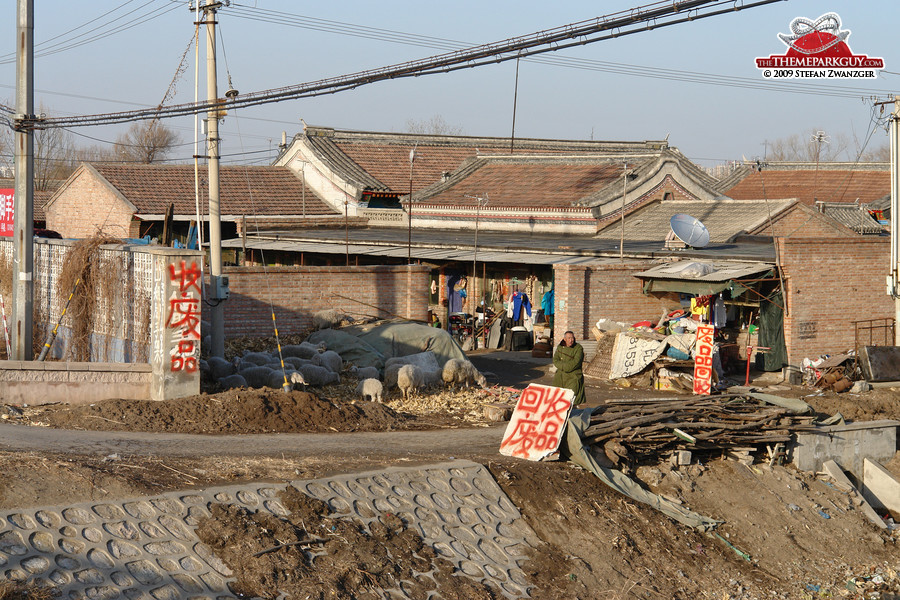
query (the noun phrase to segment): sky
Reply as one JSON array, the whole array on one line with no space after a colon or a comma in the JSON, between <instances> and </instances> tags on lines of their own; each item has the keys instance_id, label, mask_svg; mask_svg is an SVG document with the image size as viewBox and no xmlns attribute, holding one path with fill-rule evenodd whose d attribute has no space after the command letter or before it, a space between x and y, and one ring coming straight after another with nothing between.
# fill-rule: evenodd
<instances>
[{"instance_id":1,"label":"sky","mask_svg":"<svg viewBox=\"0 0 900 600\"><path fill-rule=\"evenodd\" d=\"M812 130L864 140L871 135L867 151L887 144L887 133L872 122L872 96L884 101L900 91L900 53L894 32L900 6L895 0L791 0L546 54L555 64L524 60L520 63L515 122L515 137L612 140L668 140L690 158L705 166L764 156L769 141ZM640 3L619 1L457 0L451 3L396 0L303 3L271 0L242 0L219 10L219 93L223 96L229 75L234 88L246 92L276 88L432 56L446 51L449 41L472 45L502 40L636 7ZM97 114L158 105L175 78L174 103L194 100L194 49L187 52L186 70L176 78L177 67L193 39L195 15L184 1L167 0L67 2L46 0L35 2L35 101L50 115ZM223 163L270 164L285 130L289 139L302 129L301 118L308 124L345 129L404 132L412 121L423 122L438 116L465 135L510 136L517 65L514 61L456 72L380 82L337 94L240 109L229 114L220 127ZM854 53L884 58L886 70L874 81L812 83L807 93L795 93L778 84L760 90L764 81L753 59L787 50L776 34L787 33L794 17L814 18L835 11L851 34L847 41ZM16 2L4 2L6 41L0 52L0 98L14 105ZM114 141L127 125L71 129L77 144L90 145ZM183 140L170 157L188 161L193 153L193 117L167 120ZM205 43L201 32L200 77L205 81ZM726 77L727 85L706 83L711 76ZM824 86L844 88L839 96L826 94ZM433 38L440 38L445 48L436 48ZM689 74L700 81L679 81Z\"/></svg>"}]
</instances>

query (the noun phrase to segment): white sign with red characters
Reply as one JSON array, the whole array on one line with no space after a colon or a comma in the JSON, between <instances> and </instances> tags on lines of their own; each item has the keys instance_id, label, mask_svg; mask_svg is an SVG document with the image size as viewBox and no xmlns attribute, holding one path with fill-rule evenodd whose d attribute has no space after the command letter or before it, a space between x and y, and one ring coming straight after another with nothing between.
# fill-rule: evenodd
<instances>
[{"instance_id":1,"label":"white sign with red characters","mask_svg":"<svg viewBox=\"0 0 900 600\"><path fill-rule=\"evenodd\" d=\"M566 423L574 401L574 392L568 389L535 384L531 384L522 392L506 430L500 446L500 454L536 461L551 454L556 451L565 432Z\"/></svg>"},{"instance_id":2,"label":"white sign with red characters","mask_svg":"<svg viewBox=\"0 0 900 600\"><path fill-rule=\"evenodd\" d=\"M700 325L697 329L697 335L695 355L694 382L693 392L696 394L707 395L711 393L711 387L713 367L713 356L715 328L707 325Z\"/></svg>"},{"instance_id":3,"label":"white sign with red characters","mask_svg":"<svg viewBox=\"0 0 900 600\"><path fill-rule=\"evenodd\" d=\"M0 237L12 237L14 234L14 216L15 212L14 201L14 189L0 189Z\"/></svg>"}]
</instances>

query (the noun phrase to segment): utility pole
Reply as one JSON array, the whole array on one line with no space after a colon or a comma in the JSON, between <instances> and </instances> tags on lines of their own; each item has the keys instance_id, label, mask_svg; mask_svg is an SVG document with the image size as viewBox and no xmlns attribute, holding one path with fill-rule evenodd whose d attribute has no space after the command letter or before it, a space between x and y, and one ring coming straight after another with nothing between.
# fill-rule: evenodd
<instances>
[{"instance_id":1,"label":"utility pole","mask_svg":"<svg viewBox=\"0 0 900 600\"><path fill-rule=\"evenodd\" d=\"M220 117L217 88L216 51L215 27L217 10L223 3L211 0L207 0L203 7L199 7L203 12L206 26L207 48L207 101L212 103L207 114L209 197L210 286L212 291L210 301L211 346L210 356L224 357L224 309L222 305L227 297L227 279L222 278L221 225L219 189L219 150L218 121Z\"/></svg>"},{"instance_id":2,"label":"utility pole","mask_svg":"<svg viewBox=\"0 0 900 600\"><path fill-rule=\"evenodd\" d=\"M623 194L621 206L620 225L621 225L620 248L620 260L624 263L624 252L625 230L625 214L627 190L628 172L627 171L628 165L627 160L623 162Z\"/></svg>"},{"instance_id":3,"label":"utility pole","mask_svg":"<svg viewBox=\"0 0 900 600\"><path fill-rule=\"evenodd\" d=\"M889 293L894 298L895 306L894 331L894 346L900 346L900 274L898 265L900 254L900 216L897 211L900 207L900 96L894 96L894 110L890 118L891 185L891 255L890 274L888 278Z\"/></svg>"},{"instance_id":4,"label":"utility pole","mask_svg":"<svg viewBox=\"0 0 900 600\"><path fill-rule=\"evenodd\" d=\"M33 142L35 117L34 112L33 87L34 80L33 65L33 53L34 13L33 0L17 0L17 33L16 37L17 59L16 85L15 146L15 185L12 300L14 317L14 326L12 334L13 358L17 360L33 360L33 218L34 162Z\"/></svg>"},{"instance_id":5,"label":"utility pole","mask_svg":"<svg viewBox=\"0 0 900 600\"><path fill-rule=\"evenodd\" d=\"M413 169L414 161L417 156L416 152L417 144L409 152L410 175L409 178L409 194L407 204L408 228L408 264L412 265L411 254L411 241L412 219L412 205L413 183Z\"/></svg>"}]
</instances>

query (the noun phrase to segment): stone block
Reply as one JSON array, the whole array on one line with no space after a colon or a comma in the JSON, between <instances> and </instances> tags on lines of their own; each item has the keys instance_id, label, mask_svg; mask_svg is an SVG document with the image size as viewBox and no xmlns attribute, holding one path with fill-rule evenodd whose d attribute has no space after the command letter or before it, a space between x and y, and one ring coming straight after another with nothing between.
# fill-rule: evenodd
<instances>
[{"instance_id":1,"label":"stone block","mask_svg":"<svg viewBox=\"0 0 900 600\"><path fill-rule=\"evenodd\" d=\"M884 509L891 512L895 518L900 518L900 481L890 472L875 460L865 459L863 471L863 494L867 501L877 508Z\"/></svg>"},{"instance_id":2,"label":"stone block","mask_svg":"<svg viewBox=\"0 0 900 600\"><path fill-rule=\"evenodd\" d=\"M823 469L826 474L833 479L835 487L847 492L852 496L858 499L859 503L859 508L867 518L868 520L881 529L887 529L887 525L879 515L859 492L846 475L842 468L834 460L830 460L823 462Z\"/></svg>"},{"instance_id":3,"label":"stone block","mask_svg":"<svg viewBox=\"0 0 900 600\"><path fill-rule=\"evenodd\" d=\"M844 425L819 427L814 430L797 433L796 440L791 452L793 464L800 470L817 472L821 470L824 462L828 460L833 460L858 476L862 475L864 459L889 460L897 450L897 428L900 422L892 420L862 421Z\"/></svg>"}]
</instances>

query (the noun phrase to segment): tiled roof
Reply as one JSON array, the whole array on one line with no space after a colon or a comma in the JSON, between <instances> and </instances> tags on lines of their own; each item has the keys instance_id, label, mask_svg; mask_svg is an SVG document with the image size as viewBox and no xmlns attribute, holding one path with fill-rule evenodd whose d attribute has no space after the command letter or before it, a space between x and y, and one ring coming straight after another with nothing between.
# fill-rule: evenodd
<instances>
[{"instance_id":1,"label":"tiled roof","mask_svg":"<svg viewBox=\"0 0 900 600\"><path fill-rule=\"evenodd\" d=\"M792 168L786 166L766 167L760 172L751 171L733 186L721 191L733 199L775 199L796 198L808 205L814 205L816 201L829 202L854 202L858 200L863 203L873 202L890 192L890 171L886 168L838 168L827 163L816 169L815 164L803 163Z\"/></svg>"},{"instance_id":2,"label":"tiled roof","mask_svg":"<svg viewBox=\"0 0 900 600\"><path fill-rule=\"evenodd\" d=\"M303 191L304 184L292 171L284 167L258 166L225 166L220 168L220 210L222 215L300 215L305 211L308 216L338 214L317 197L310 187ZM129 165L92 163L92 167L137 208L137 213L151 215L164 214L170 203L174 204L176 214L195 214L194 165ZM208 212L208 174L205 168L200 171L201 207L204 213Z\"/></svg>"},{"instance_id":3,"label":"tiled roof","mask_svg":"<svg viewBox=\"0 0 900 600\"><path fill-rule=\"evenodd\" d=\"M473 203L466 196L488 196L491 207L565 208L572 207L574 203L604 188L622 176L622 165L608 161L528 160L478 160L471 172L465 173L466 169L460 170L462 176L448 186L441 186L434 195L424 194L416 197L416 201L428 204L464 205Z\"/></svg>"},{"instance_id":4,"label":"tiled roof","mask_svg":"<svg viewBox=\"0 0 900 600\"><path fill-rule=\"evenodd\" d=\"M704 201L675 201L654 202L626 216L625 221L625 238L633 240L664 241L671 229L670 220L674 214L684 213L699 219L706 227L710 234L710 241L714 243L724 243L766 221L771 210L773 215L793 204L792 200L770 201L748 201L723 200L714 202ZM599 231L596 236L602 239L618 239L621 234L621 224L616 220Z\"/></svg>"},{"instance_id":5,"label":"tiled roof","mask_svg":"<svg viewBox=\"0 0 900 600\"><path fill-rule=\"evenodd\" d=\"M317 127L307 127L304 134L317 152L344 176L372 190L391 190L400 194L408 194L410 185L410 150L416 148L416 158L413 164L412 175L413 190L417 191L441 180L442 173L455 171L468 159L485 155L558 155L621 154L656 153L668 145L663 141L628 142L551 140L524 138L514 140L512 150L509 138L429 135L423 134L360 132Z\"/></svg>"},{"instance_id":6,"label":"tiled roof","mask_svg":"<svg viewBox=\"0 0 900 600\"><path fill-rule=\"evenodd\" d=\"M868 210L862 209L855 205L828 203L821 207L823 213L860 234L881 234L885 229L869 214Z\"/></svg>"}]
</instances>

